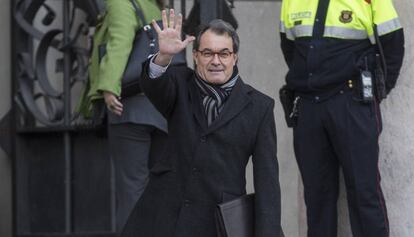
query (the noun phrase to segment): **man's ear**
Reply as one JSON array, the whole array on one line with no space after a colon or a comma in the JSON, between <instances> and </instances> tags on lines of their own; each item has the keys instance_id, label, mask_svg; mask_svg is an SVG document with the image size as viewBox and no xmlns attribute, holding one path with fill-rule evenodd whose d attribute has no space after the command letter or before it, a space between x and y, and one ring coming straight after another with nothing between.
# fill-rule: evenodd
<instances>
[{"instance_id":1,"label":"man's ear","mask_svg":"<svg viewBox=\"0 0 414 237\"><path fill-rule=\"evenodd\" d=\"M233 66L236 66L238 62L238 54L236 53L232 56L234 56L234 61L235 59L234 63L235 62Z\"/></svg>"},{"instance_id":2,"label":"man's ear","mask_svg":"<svg viewBox=\"0 0 414 237\"><path fill-rule=\"evenodd\" d=\"M194 50L193 49L192 54L195 67L198 63L198 57L197 52L198 51Z\"/></svg>"}]
</instances>

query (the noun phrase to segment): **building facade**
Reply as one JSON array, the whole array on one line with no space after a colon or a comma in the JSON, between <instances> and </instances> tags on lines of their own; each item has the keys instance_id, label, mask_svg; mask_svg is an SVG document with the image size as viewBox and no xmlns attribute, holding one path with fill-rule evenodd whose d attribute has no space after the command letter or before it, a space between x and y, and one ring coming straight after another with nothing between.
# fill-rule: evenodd
<instances>
[{"instance_id":1,"label":"building facade","mask_svg":"<svg viewBox=\"0 0 414 237\"><path fill-rule=\"evenodd\" d=\"M398 12L405 30L406 42L406 54L401 74L396 87L385 101L381 104L384 128L380 140L380 162L379 167L382 174L382 186L387 203L392 236L399 237L411 237L414 232L414 126L412 122L414 115L414 81L411 77L414 73L414 16L410 13L414 12L414 1L394 0ZM273 98L278 102L278 90L284 83L284 76L287 71L279 45L278 25L280 2L272 1L241 1L235 1L234 14L238 20L241 45L239 67L243 79ZM282 225L287 237L304 237L306 230L303 199L299 174L293 153L292 140L292 131L285 126L281 104L276 103L275 111L278 139L278 155L280 166L280 179L282 195ZM11 45L11 0L0 0L0 28L3 32L0 36L0 122L4 120L11 107L11 80L12 76ZM7 154L7 147L0 147L0 237L12 237L13 203L12 160ZM340 211L339 236L344 237L351 236L347 216L345 194L343 190L338 206ZM248 190L253 191L251 171L248 169ZM1 138L10 131L3 126L0 131ZM193 1L188 1L188 6Z\"/></svg>"}]
</instances>

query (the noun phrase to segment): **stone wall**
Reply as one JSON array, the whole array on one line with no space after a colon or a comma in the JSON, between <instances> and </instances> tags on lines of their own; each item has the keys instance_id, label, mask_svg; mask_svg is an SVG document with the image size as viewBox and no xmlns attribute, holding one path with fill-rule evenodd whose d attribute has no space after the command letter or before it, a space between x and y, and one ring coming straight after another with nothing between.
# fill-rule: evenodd
<instances>
[{"instance_id":1,"label":"stone wall","mask_svg":"<svg viewBox=\"0 0 414 237\"><path fill-rule=\"evenodd\" d=\"M10 0L0 0L0 28L2 32L0 36L0 120L7 114L11 106L11 85L10 87L11 79L11 66L10 59L11 55L10 46L10 12ZM0 236L8 237L11 236L12 226L11 228L12 210L12 199L11 176L12 171L11 166L11 161L2 148L0 148ZM5 131L0 130L0 133L4 133Z\"/></svg>"}]
</instances>

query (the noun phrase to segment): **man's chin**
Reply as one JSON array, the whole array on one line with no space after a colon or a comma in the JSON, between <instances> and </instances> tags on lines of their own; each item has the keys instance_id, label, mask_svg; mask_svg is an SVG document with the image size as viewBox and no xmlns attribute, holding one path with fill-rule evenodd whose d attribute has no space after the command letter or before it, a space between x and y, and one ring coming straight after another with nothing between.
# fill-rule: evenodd
<instances>
[{"instance_id":1,"label":"man's chin","mask_svg":"<svg viewBox=\"0 0 414 237\"><path fill-rule=\"evenodd\" d=\"M224 77L209 77L205 80L209 83L214 84L224 84L226 81Z\"/></svg>"}]
</instances>

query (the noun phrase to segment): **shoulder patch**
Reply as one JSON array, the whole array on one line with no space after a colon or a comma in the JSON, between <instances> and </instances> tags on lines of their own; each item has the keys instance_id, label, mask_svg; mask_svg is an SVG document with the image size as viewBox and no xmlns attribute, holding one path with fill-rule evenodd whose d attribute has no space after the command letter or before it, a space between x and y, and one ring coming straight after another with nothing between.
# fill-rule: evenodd
<instances>
[{"instance_id":1,"label":"shoulder patch","mask_svg":"<svg viewBox=\"0 0 414 237\"><path fill-rule=\"evenodd\" d=\"M348 23L352 22L353 18L352 16L353 12L348 10L343 10L341 13L340 17L339 18L340 22L344 23Z\"/></svg>"}]
</instances>

